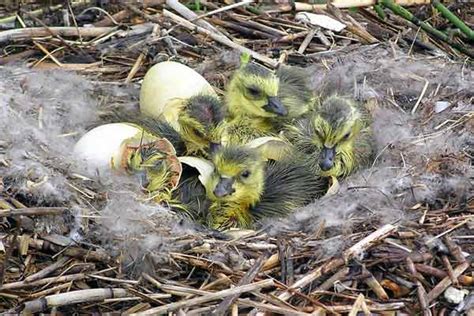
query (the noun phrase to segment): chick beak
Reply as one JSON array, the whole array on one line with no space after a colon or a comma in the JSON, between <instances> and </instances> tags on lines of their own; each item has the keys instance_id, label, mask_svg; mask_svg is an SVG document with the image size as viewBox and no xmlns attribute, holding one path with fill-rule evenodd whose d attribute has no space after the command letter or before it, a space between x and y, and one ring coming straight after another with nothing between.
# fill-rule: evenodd
<instances>
[{"instance_id":1,"label":"chick beak","mask_svg":"<svg viewBox=\"0 0 474 316\"><path fill-rule=\"evenodd\" d=\"M233 186L234 180L233 178L225 178L221 177L215 188L213 192L216 197L224 197L231 194L235 192L235 189L231 186Z\"/></svg>"},{"instance_id":2,"label":"chick beak","mask_svg":"<svg viewBox=\"0 0 474 316\"><path fill-rule=\"evenodd\" d=\"M288 112L287 108L283 105L278 97L268 97L268 103L263 107L266 111L274 113L280 116L285 116L289 113Z\"/></svg>"},{"instance_id":3,"label":"chick beak","mask_svg":"<svg viewBox=\"0 0 474 316\"><path fill-rule=\"evenodd\" d=\"M334 163L334 159L336 154L335 147L330 148L326 147L325 146L322 150L319 165L323 171L327 171L329 170L333 167Z\"/></svg>"},{"instance_id":4,"label":"chick beak","mask_svg":"<svg viewBox=\"0 0 474 316\"><path fill-rule=\"evenodd\" d=\"M212 154L216 152L222 147L220 143L210 142L209 147L209 152Z\"/></svg>"}]
</instances>

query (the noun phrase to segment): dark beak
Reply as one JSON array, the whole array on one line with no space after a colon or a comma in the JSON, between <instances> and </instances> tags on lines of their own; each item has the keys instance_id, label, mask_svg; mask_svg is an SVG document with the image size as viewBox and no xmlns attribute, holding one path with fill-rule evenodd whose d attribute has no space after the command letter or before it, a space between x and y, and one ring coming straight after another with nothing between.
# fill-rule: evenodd
<instances>
[{"instance_id":1,"label":"dark beak","mask_svg":"<svg viewBox=\"0 0 474 316\"><path fill-rule=\"evenodd\" d=\"M231 194L235 192L233 188L234 179L230 178L223 178L221 177L213 192L216 197L224 197Z\"/></svg>"},{"instance_id":2,"label":"dark beak","mask_svg":"<svg viewBox=\"0 0 474 316\"><path fill-rule=\"evenodd\" d=\"M334 163L334 159L336 154L335 147L331 148L324 147L322 150L319 165L323 171L327 171L331 169L333 167Z\"/></svg>"},{"instance_id":3,"label":"dark beak","mask_svg":"<svg viewBox=\"0 0 474 316\"><path fill-rule=\"evenodd\" d=\"M220 143L218 143L210 142L209 148L209 152L212 154L216 152L222 147Z\"/></svg>"},{"instance_id":4,"label":"dark beak","mask_svg":"<svg viewBox=\"0 0 474 316\"><path fill-rule=\"evenodd\" d=\"M278 97L268 97L268 102L263 108L268 112L274 113L281 116L286 116L288 113L288 111L284 105L283 105Z\"/></svg>"}]
</instances>

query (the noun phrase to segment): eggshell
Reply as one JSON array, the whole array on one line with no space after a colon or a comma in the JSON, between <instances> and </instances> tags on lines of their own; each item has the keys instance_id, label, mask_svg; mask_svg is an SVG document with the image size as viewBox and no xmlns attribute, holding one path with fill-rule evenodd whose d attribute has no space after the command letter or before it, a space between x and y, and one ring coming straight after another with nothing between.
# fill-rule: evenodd
<instances>
[{"instance_id":1,"label":"eggshell","mask_svg":"<svg viewBox=\"0 0 474 316\"><path fill-rule=\"evenodd\" d=\"M140 93L140 109L143 114L153 117L158 118L164 113L167 105L176 100L184 100L198 94L216 94L211 86L201 75L191 68L181 63L171 61L167 61L156 64L148 70L143 80ZM176 102L171 106L180 106Z\"/></svg>"},{"instance_id":2,"label":"eggshell","mask_svg":"<svg viewBox=\"0 0 474 316\"><path fill-rule=\"evenodd\" d=\"M73 151L77 159L86 163L88 169L102 171L120 168L120 163L122 159L122 155L125 145L137 145L141 141L145 144L154 140L157 138L147 134L143 134L142 129L131 124L123 123L113 123L99 126L84 134L75 145Z\"/></svg>"}]
</instances>

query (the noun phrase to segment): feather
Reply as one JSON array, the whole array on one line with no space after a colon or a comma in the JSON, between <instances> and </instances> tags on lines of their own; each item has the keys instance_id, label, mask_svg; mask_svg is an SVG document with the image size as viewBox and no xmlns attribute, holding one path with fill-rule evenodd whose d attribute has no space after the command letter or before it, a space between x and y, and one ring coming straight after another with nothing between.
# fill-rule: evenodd
<instances>
[{"instance_id":1,"label":"feather","mask_svg":"<svg viewBox=\"0 0 474 316\"><path fill-rule=\"evenodd\" d=\"M279 79L279 85L278 96L281 100L283 104L287 107L289 112L288 117L291 118L300 117L312 109L315 102L315 96L309 84L309 80L310 76L305 69L298 67L281 65L276 72L276 74Z\"/></svg>"},{"instance_id":2,"label":"feather","mask_svg":"<svg viewBox=\"0 0 474 316\"><path fill-rule=\"evenodd\" d=\"M304 163L293 160L288 159L279 161L271 161L266 165L264 190L259 202L250 209L253 219L258 220L267 217L280 217L285 216L292 212L295 208L303 206L311 202L316 198L321 197L325 192L327 188L327 182L324 178L316 177L311 171L309 166Z\"/></svg>"},{"instance_id":3,"label":"feather","mask_svg":"<svg viewBox=\"0 0 474 316\"><path fill-rule=\"evenodd\" d=\"M143 128L146 132L159 137L165 138L173 145L178 156L183 155L186 151L186 145L183 139L179 133L168 123L162 120L154 118L135 112L115 112L111 115L110 119L115 122L126 122L134 124Z\"/></svg>"}]
</instances>

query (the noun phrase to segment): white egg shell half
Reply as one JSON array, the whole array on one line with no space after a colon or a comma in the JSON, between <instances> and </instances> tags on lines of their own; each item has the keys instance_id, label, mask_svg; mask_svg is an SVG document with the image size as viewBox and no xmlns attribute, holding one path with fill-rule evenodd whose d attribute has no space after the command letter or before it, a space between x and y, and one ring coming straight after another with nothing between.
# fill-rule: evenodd
<instances>
[{"instance_id":1,"label":"white egg shell half","mask_svg":"<svg viewBox=\"0 0 474 316\"><path fill-rule=\"evenodd\" d=\"M103 171L119 168L122 157L123 150L127 144L132 145L137 145L142 137L142 129L130 124L122 123L113 123L99 126L94 128L82 136L74 146L73 153L78 161L85 162L87 169L92 172L96 170ZM157 138L148 136L144 136L143 143L147 143Z\"/></svg>"},{"instance_id":2,"label":"white egg shell half","mask_svg":"<svg viewBox=\"0 0 474 316\"><path fill-rule=\"evenodd\" d=\"M186 99L201 93L208 94L216 94L213 88L201 75L191 68L181 63L171 61L167 61L156 64L148 70L143 80L140 93L140 109L143 114L157 118L162 115L166 106L170 101L178 99Z\"/></svg>"}]
</instances>

